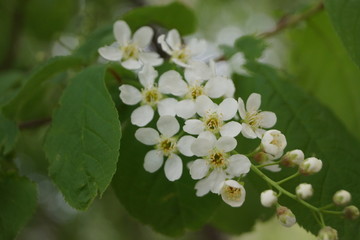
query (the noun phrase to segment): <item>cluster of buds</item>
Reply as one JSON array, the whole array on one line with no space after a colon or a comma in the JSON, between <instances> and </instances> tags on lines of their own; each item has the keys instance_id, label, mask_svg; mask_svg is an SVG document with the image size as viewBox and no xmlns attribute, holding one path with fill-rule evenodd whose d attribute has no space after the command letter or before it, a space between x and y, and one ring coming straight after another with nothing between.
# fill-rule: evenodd
<instances>
[{"instance_id":1,"label":"cluster of buds","mask_svg":"<svg viewBox=\"0 0 360 240\"><path fill-rule=\"evenodd\" d=\"M261 95L253 92L245 102L242 98L234 99L235 87L229 72L220 72L214 59L202 59L201 57L206 50L205 40L192 39L184 42L176 29L158 37L157 42L164 52L169 55L169 61L174 64L171 69L160 74L155 67L161 66L164 61L157 52L152 52L149 46L154 35L152 28L144 27L137 30L132 37L129 26L123 21L116 21L113 32L117 42L99 49L100 55L107 60L119 62L124 68L134 71L137 75L140 83L134 85L124 84L120 86L120 98L124 104L137 106L131 114L131 123L139 128L135 131L135 137L139 142L154 147L145 154L143 167L147 172L154 173L163 167L166 179L173 182L181 178L184 166L188 167L192 179L197 180L195 185L196 195L200 197L211 192L220 195L224 202L233 207L241 207L245 201L246 191L242 180L253 166L258 170L262 168L274 172L281 171L281 166L292 167L298 166L298 173L306 176L319 172L322 167L322 161L314 157L304 158L304 153L300 150L294 150L283 154L287 144L286 137L279 130L271 129L278 120L274 112L260 110ZM277 206L276 213L281 224L289 228L297 222L291 210L277 203L279 194L272 190L266 190L261 195L261 204L266 207ZM235 150L238 144L237 138L241 136L250 139L259 139L261 143L252 154L240 154ZM303 183L296 188L296 197L302 201L311 197L314 191L311 184ZM345 206L351 197L343 190L334 195L334 204ZM344 209L345 216L353 219L360 214L356 207L350 206ZM336 239L325 237L335 233L324 227L319 234L325 239ZM193 156L195 159L184 164L183 160ZM157 128L148 127L152 122ZM254 160L253 164L248 157ZM141 85L141 90L136 86Z\"/></svg>"}]
</instances>

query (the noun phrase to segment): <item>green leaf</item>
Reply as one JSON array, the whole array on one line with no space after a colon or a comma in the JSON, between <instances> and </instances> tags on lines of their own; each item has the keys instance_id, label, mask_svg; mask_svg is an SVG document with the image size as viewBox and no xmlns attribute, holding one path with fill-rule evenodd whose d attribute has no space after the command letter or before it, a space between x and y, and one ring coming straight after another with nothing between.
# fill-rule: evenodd
<instances>
[{"instance_id":1,"label":"green leaf","mask_svg":"<svg viewBox=\"0 0 360 240\"><path fill-rule=\"evenodd\" d=\"M0 111L0 153L2 152L5 154L9 153L13 148L16 142L18 134L18 129L16 124L5 117L4 117L2 113Z\"/></svg>"},{"instance_id":2,"label":"green leaf","mask_svg":"<svg viewBox=\"0 0 360 240\"><path fill-rule=\"evenodd\" d=\"M175 2L168 5L162 6L148 6L134 9L123 16L122 19L127 22L133 31L145 25L157 24L166 28L171 29L176 28L182 35L186 35L195 32L196 28L196 18L194 12L189 8L179 2Z\"/></svg>"},{"instance_id":3,"label":"green leaf","mask_svg":"<svg viewBox=\"0 0 360 240\"><path fill-rule=\"evenodd\" d=\"M86 209L99 192L100 195L106 190L116 170L116 164L118 159L121 133L117 111L105 85L104 81L106 66L94 66L86 69L80 73L73 79L66 89L61 99L59 109L54 113L53 122L47 136L44 148L47 156L50 162L49 173L51 177L59 188L70 205L78 209Z\"/></svg>"},{"instance_id":4,"label":"green leaf","mask_svg":"<svg viewBox=\"0 0 360 240\"><path fill-rule=\"evenodd\" d=\"M325 7L329 14L335 29L342 41L348 52L356 64L360 67L360 22L359 17L360 5L360 1L356 0L325 0Z\"/></svg>"},{"instance_id":5,"label":"green leaf","mask_svg":"<svg viewBox=\"0 0 360 240\"><path fill-rule=\"evenodd\" d=\"M8 102L15 96L19 89L22 83L22 74L19 72L14 71L11 71L3 73L0 76L0 106L2 106Z\"/></svg>"},{"instance_id":6,"label":"green leaf","mask_svg":"<svg viewBox=\"0 0 360 240\"><path fill-rule=\"evenodd\" d=\"M14 176L7 176L3 177L0 177L0 204L1 208L0 215L0 240L11 240L15 238L18 232L28 221L31 217L35 211L37 202L36 198L37 192L35 184L29 181L27 178Z\"/></svg>"},{"instance_id":7,"label":"green leaf","mask_svg":"<svg viewBox=\"0 0 360 240\"><path fill-rule=\"evenodd\" d=\"M269 66L253 63L246 66L253 73L253 77L235 77L237 89L241 91L241 96L247 98L251 92L257 92L262 94L262 103L261 108L275 112L279 118L275 128L283 132L287 138L288 145L286 150L301 149L305 152L306 157L315 156L323 160L323 168L321 172L315 175L306 177L303 176L284 184L285 188L293 192L296 186L302 182L312 183L316 194L310 199L310 203L321 207L331 202L333 194L340 189L345 189L353 193L353 205L360 206L360 193L358 189L358 177L360 173L360 144L346 129L338 119L325 107L288 81L284 81L284 77ZM332 215L325 215L326 224L337 229L340 235L340 239L347 240L360 239L359 221L347 221L340 217ZM292 209L296 216L299 224L316 235L319 229L310 211L295 201L284 196L280 199L280 203ZM294 172L294 169L286 169L279 174L268 174L274 177L280 179Z\"/></svg>"},{"instance_id":8,"label":"green leaf","mask_svg":"<svg viewBox=\"0 0 360 240\"><path fill-rule=\"evenodd\" d=\"M197 229L204 225L209 219L217 208L220 201L219 196L212 194L200 198L196 197L194 188L195 182L191 178L186 167L186 159L183 158L184 165L183 176L179 180L172 182L166 179L163 168L161 168L155 173L149 173L144 170L143 164L145 155L152 147L147 147L135 140L134 136L136 128L130 125L128 121L124 123L123 139L122 137L120 156L116 173L112 185L119 199L128 212L142 222L149 225L159 232L171 236L176 236L184 233L186 229Z\"/></svg>"},{"instance_id":9,"label":"green leaf","mask_svg":"<svg viewBox=\"0 0 360 240\"><path fill-rule=\"evenodd\" d=\"M79 67L83 62L82 58L78 57L67 56L65 57L55 57L50 59L39 66L34 70L32 72L26 80L23 86L12 100L5 105L3 109L3 113L10 118L20 120L28 120L26 114L30 108L33 112L35 107L41 109L46 108L47 102L39 100L39 96L46 94L47 88L46 80L58 73L65 71L71 68Z\"/></svg>"},{"instance_id":10,"label":"green leaf","mask_svg":"<svg viewBox=\"0 0 360 240\"><path fill-rule=\"evenodd\" d=\"M293 80L309 92L314 95L324 104L333 110L336 115L344 122L349 130L356 136L360 137L360 96L359 92L360 86L360 69L353 63L332 27L327 14L323 13L315 16L307 21L306 27L295 29L289 31L290 40L292 44L291 55L291 60L289 63L290 72L294 75Z\"/></svg>"},{"instance_id":11,"label":"green leaf","mask_svg":"<svg viewBox=\"0 0 360 240\"><path fill-rule=\"evenodd\" d=\"M254 36L248 35L246 35L236 40L235 44L235 48L244 53L245 57L249 60L253 60L259 58L262 54L265 49L266 49L266 45L263 39L258 38Z\"/></svg>"}]
</instances>

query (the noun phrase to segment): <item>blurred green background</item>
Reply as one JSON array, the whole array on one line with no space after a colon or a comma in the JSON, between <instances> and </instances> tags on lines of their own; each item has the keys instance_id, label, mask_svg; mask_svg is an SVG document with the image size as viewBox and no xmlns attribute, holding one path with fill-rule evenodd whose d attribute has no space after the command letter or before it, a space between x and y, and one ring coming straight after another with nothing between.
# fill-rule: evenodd
<instances>
[{"instance_id":1,"label":"blurred green background","mask_svg":"<svg viewBox=\"0 0 360 240\"><path fill-rule=\"evenodd\" d=\"M135 7L151 4L168 4L171 0L15 0L0 0L0 75L12 73L21 75L26 73L39 63L52 56L68 54L92 32L99 27L111 24L123 14ZM360 97L355 89L360 89L360 72L350 60L330 24L327 14L322 12L306 21L268 40L269 46L261 61L277 66L290 74L290 79L324 103L341 119L355 136L360 136L360 103ZM46 126L41 131L23 130L16 148L20 153L15 160L22 173L38 183L39 189L38 209L32 220L18 236L17 240L59 240L63 239L76 240L84 239L88 240L139 239L160 240L169 238L158 234L129 216L109 188L101 200L97 199L87 212L79 212L66 205L62 196L47 176L47 161L41 149L42 141ZM198 18L198 36L203 37L215 43L231 43L233 39L243 34L260 33L273 29L280 18L285 15L297 14L318 1L309 0L183 0L184 3L194 9ZM252 233L247 233L240 236L229 236L207 225L196 233L189 233L179 239L227 239L248 240L259 239L266 240L299 239L310 240L315 238L298 227L285 229L278 224L275 218L265 223L258 223ZM22 78L18 76L20 84Z\"/></svg>"}]
</instances>

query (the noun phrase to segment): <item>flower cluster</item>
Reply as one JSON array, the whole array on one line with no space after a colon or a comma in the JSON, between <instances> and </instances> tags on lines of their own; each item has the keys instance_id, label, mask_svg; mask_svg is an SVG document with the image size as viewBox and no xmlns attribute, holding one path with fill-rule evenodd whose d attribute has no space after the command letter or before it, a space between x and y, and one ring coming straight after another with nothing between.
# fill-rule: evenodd
<instances>
[{"instance_id":1,"label":"flower cluster","mask_svg":"<svg viewBox=\"0 0 360 240\"><path fill-rule=\"evenodd\" d=\"M224 202L234 207L241 207L245 201L246 193L243 179L251 169L269 183L272 188L261 193L261 204L266 207L277 207L276 213L281 224L288 227L296 224L296 218L290 209L278 203L280 196L285 190L279 185L300 175L308 176L319 172L322 167L322 161L314 157L305 158L303 152L297 149L284 153L287 143L285 135L278 130L272 128L276 124L277 118L274 112L260 110L261 102L261 95L253 92L245 102L242 98L234 99L235 86L230 77L219 74L217 70L217 63L212 59L205 60L200 58L201 54L207 50L205 40L192 39L184 42L175 28L151 42L154 32L150 27L142 27L135 32L132 38L129 26L123 21L117 21L114 25L114 34L116 42L111 45L100 48L99 52L102 57L110 61L117 61L125 68L132 70L137 74L141 88L128 84L121 84L120 89L120 98L124 104L137 106L131 114L131 123L139 128L135 131L135 137L139 142L154 147L144 155L144 169L150 173L157 172L163 165L166 178L170 181L175 181L181 178L185 165L189 170L190 176L197 181L195 185L196 195L200 197L210 192L220 195ZM268 180L262 171L264 169L274 172L280 171L282 167L298 167L297 173L278 182ZM312 184L302 183L295 188L295 194L286 192L286 195L303 202L314 194ZM259 140L259 146L249 154L237 153L238 138L243 138ZM150 42L159 45L168 56L171 67L165 67L157 70L153 67L159 66L165 61L155 52L150 52ZM340 206L347 205L351 198L347 191L339 191L334 196L334 204ZM343 213L353 219L360 215L356 206L348 206ZM326 228L319 235L336 234ZM194 157L191 162L183 162L189 157Z\"/></svg>"}]
</instances>

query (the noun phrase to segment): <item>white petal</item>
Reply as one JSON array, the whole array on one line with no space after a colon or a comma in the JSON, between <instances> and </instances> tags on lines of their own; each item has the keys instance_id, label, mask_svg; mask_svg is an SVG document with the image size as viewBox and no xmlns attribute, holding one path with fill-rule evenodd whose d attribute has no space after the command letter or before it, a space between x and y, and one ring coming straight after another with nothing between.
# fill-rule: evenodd
<instances>
[{"instance_id":1,"label":"white petal","mask_svg":"<svg viewBox=\"0 0 360 240\"><path fill-rule=\"evenodd\" d=\"M159 91L165 94L172 94L176 96L182 96L186 94L188 90L188 87L185 81L183 81L181 76L177 71L171 70L170 70L161 75L160 79L159 80Z\"/></svg>"},{"instance_id":2,"label":"white petal","mask_svg":"<svg viewBox=\"0 0 360 240\"><path fill-rule=\"evenodd\" d=\"M242 119L245 119L246 115L246 112L244 102L242 99L242 98L239 97L238 100L238 108L239 114Z\"/></svg>"},{"instance_id":3,"label":"white petal","mask_svg":"<svg viewBox=\"0 0 360 240\"><path fill-rule=\"evenodd\" d=\"M144 164L144 169L149 172L151 173L155 172L162 166L163 162L163 154L161 151L157 150L151 150L145 155Z\"/></svg>"},{"instance_id":4,"label":"white petal","mask_svg":"<svg viewBox=\"0 0 360 240\"><path fill-rule=\"evenodd\" d=\"M235 137L240 133L242 129L242 125L240 123L233 121L227 123L221 127L220 132L221 136Z\"/></svg>"},{"instance_id":5,"label":"white petal","mask_svg":"<svg viewBox=\"0 0 360 240\"><path fill-rule=\"evenodd\" d=\"M275 113L267 111L262 111L264 112L260 112L259 115L261 118L260 124L259 125L264 128L270 128L274 126L277 120Z\"/></svg>"},{"instance_id":6,"label":"white petal","mask_svg":"<svg viewBox=\"0 0 360 240\"><path fill-rule=\"evenodd\" d=\"M183 168L183 164L181 159L178 155L174 154L173 154L166 160L164 168L165 174L168 180L170 181L174 181L180 178L182 174Z\"/></svg>"},{"instance_id":7,"label":"white petal","mask_svg":"<svg viewBox=\"0 0 360 240\"><path fill-rule=\"evenodd\" d=\"M159 133L154 129L152 128L139 128L135 133L135 138L142 143L146 145L154 145L158 143L160 139Z\"/></svg>"},{"instance_id":8,"label":"white petal","mask_svg":"<svg viewBox=\"0 0 360 240\"><path fill-rule=\"evenodd\" d=\"M249 97L247 101L246 106L247 111L251 112L256 111L260 108L261 102L261 95L256 93L252 93Z\"/></svg>"},{"instance_id":9,"label":"white petal","mask_svg":"<svg viewBox=\"0 0 360 240\"><path fill-rule=\"evenodd\" d=\"M280 169L279 165L273 165L264 167L266 170L273 172L279 172L281 171L281 167ZM268 161L266 162L262 163L264 164L273 163L271 162L273 161Z\"/></svg>"},{"instance_id":10,"label":"white petal","mask_svg":"<svg viewBox=\"0 0 360 240\"><path fill-rule=\"evenodd\" d=\"M121 60L122 56L122 53L119 48L117 48L113 46L106 46L104 47L100 47L98 51L101 56L105 59L111 61L117 61Z\"/></svg>"},{"instance_id":11,"label":"white petal","mask_svg":"<svg viewBox=\"0 0 360 240\"><path fill-rule=\"evenodd\" d=\"M148 46L150 43L154 34L153 29L147 26L146 26L139 28L134 34L133 38L133 42L139 46L140 48L144 48Z\"/></svg>"},{"instance_id":12,"label":"white petal","mask_svg":"<svg viewBox=\"0 0 360 240\"><path fill-rule=\"evenodd\" d=\"M226 181L225 181L223 186L221 190L221 194L223 201L233 207L239 207L243 205L245 199L246 193L245 189L242 185L237 182L233 180L228 180ZM227 191L227 186L237 189L240 191L240 195L239 198L235 198L234 200L234 196L229 195Z\"/></svg>"},{"instance_id":13,"label":"white petal","mask_svg":"<svg viewBox=\"0 0 360 240\"><path fill-rule=\"evenodd\" d=\"M143 64L141 61L133 59L129 59L123 62L121 62L121 65L125 68L131 70L135 70L140 68L144 65Z\"/></svg>"},{"instance_id":14,"label":"white petal","mask_svg":"<svg viewBox=\"0 0 360 240\"><path fill-rule=\"evenodd\" d=\"M229 164L226 170L230 175L238 177L243 174L245 174L249 172L251 164L250 160L245 156L240 154L235 154L237 155L233 155L228 159L229 163Z\"/></svg>"},{"instance_id":15,"label":"white petal","mask_svg":"<svg viewBox=\"0 0 360 240\"><path fill-rule=\"evenodd\" d=\"M130 85L127 85L125 84L119 87L120 93L120 98L125 104L130 105L134 105L140 102L142 98L142 95L140 91L136 88Z\"/></svg>"},{"instance_id":16,"label":"white petal","mask_svg":"<svg viewBox=\"0 0 360 240\"><path fill-rule=\"evenodd\" d=\"M217 141L217 140L216 136L212 133L208 131L203 131L205 132L200 133L198 137L198 138L202 138L207 139L210 143L212 148L214 147Z\"/></svg>"},{"instance_id":17,"label":"white petal","mask_svg":"<svg viewBox=\"0 0 360 240\"><path fill-rule=\"evenodd\" d=\"M200 95L202 96L197 97L196 102L196 109L197 113L201 116L204 116L208 111L212 111L213 110L217 107L210 98L204 95Z\"/></svg>"},{"instance_id":18,"label":"white petal","mask_svg":"<svg viewBox=\"0 0 360 240\"><path fill-rule=\"evenodd\" d=\"M248 124L244 123L242 123L242 128L241 132L243 136L250 139L254 139L258 137L257 136L255 132L253 130Z\"/></svg>"},{"instance_id":19,"label":"white petal","mask_svg":"<svg viewBox=\"0 0 360 240\"><path fill-rule=\"evenodd\" d=\"M175 116L176 114L175 107L176 109L177 103L178 103L176 99L172 98L166 98L160 101L159 101L157 105L159 114L161 116L167 115L171 116Z\"/></svg>"},{"instance_id":20,"label":"white petal","mask_svg":"<svg viewBox=\"0 0 360 240\"><path fill-rule=\"evenodd\" d=\"M185 121L185 124L183 128L184 131L190 134L194 134L197 135L204 131L204 126L203 122L197 119L190 119Z\"/></svg>"},{"instance_id":21,"label":"white petal","mask_svg":"<svg viewBox=\"0 0 360 240\"><path fill-rule=\"evenodd\" d=\"M205 40L200 40L193 38L193 40L192 38L188 44L188 47L190 50L192 56L194 56L198 55L202 53L206 50L207 46L207 44Z\"/></svg>"},{"instance_id":22,"label":"white petal","mask_svg":"<svg viewBox=\"0 0 360 240\"><path fill-rule=\"evenodd\" d=\"M203 62L199 61L191 61L188 68L186 68L184 73L186 81L191 85L195 83L196 81L199 85L200 84L205 80L206 80L210 79L211 75L211 70L207 64Z\"/></svg>"},{"instance_id":23,"label":"white petal","mask_svg":"<svg viewBox=\"0 0 360 240\"><path fill-rule=\"evenodd\" d=\"M157 42L158 40L158 42L161 46L162 50L166 52L166 53L170 55L172 54L172 50L169 47L165 40L165 36L164 34L159 36Z\"/></svg>"},{"instance_id":24,"label":"white petal","mask_svg":"<svg viewBox=\"0 0 360 240\"><path fill-rule=\"evenodd\" d=\"M113 31L115 38L120 45L122 46L127 45L130 39L131 33L131 31L127 23L123 21L116 21L114 24Z\"/></svg>"},{"instance_id":25,"label":"white petal","mask_svg":"<svg viewBox=\"0 0 360 240\"><path fill-rule=\"evenodd\" d=\"M191 151L197 156L202 157L200 156L205 156L209 154L211 149L212 149L212 145L210 140L203 138L197 138L193 143L191 146Z\"/></svg>"},{"instance_id":26,"label":"white petal","mask_svg":"<svg viewBox=\"0 0 360 240\"><path fill-rule=\"evenodd\" d=\"M177 147L180 153L181 153L186 156L190 157L194 155L192 151L191 150L191 146L195 140L195 138L191 136L184 136L180 138L177 143Z\"/></svg>"},{"instance_id":27,"label":"white petal","mask_svg":"<svg viewBox=\"0 0 360 240\"><path fill-rule=\"evenodd\" d=\"M158 76L158 72L150 65L144 65L144 66L140 72L139 72L138 76L141 84L146 88L150 88L154 85L154 81L157 76Z\"/></svg>"},{"instance_id":28,"label":"white petal","mask_svg":"<svg viewBox=\"0 0 360 240\"><path fill-rule=\"evenodd\" d=\"M175 29L173 29L169 31L166 38L166 41L168 44L172 49L173 50L179 50L181 46L181 40L179 32Z\"/></svg>"},{"instance_id":29,"label":"white petal","mask_svg":"<svg viewBox=\"0 0 360 240\"><path fill-rule=\"evenodd\" d=\"M207 174L209 170L209 167L207 161L203 159L196 159L191 166L190 171L191 177L196 180L204 178Z\"/></svg>"},{"instance_id":30,"label":"white petal","mask_svg":"<svg viewBox=\"0 0 360 240\"><path fill-rule=\"evenodd\" d=\"M178 116L182 118L187 119L195 115L196 112L195 103L193 100L183 100L179 102L178 102L175 108L175 109L177 116Z\"/></svg>"},{"instance_id":31,"label":"white petal","mask_svg":"<svg viewBox=\"0 0 360 240\"><path fill-rule=\"evenodd\" d=\"M131 116L131 123L137 126L142 127L146 125L152 120L154 115L154 111L150 106L146 105L136 108L132 113Z\"/></svg>"},{"instance_id":32,"label":"white petal","mask_svg":"<svg viewBox=\"0 0 360 240\"><path fill-rule=\"evenodd\" d=\"M204 89L207 95L212 98L218 98L224 95L227 89L227 79L222 77L216 77L211 79L206 83L206 84Z\"/></svg>"},{"instance_id":33,"label":"white petal","mask_svg":"<svg viewBox=\"0 0 360 240\"><path fill-rule=\"evenodd\" d=\"M227 97L233 98L234 97L235 89L236 91L235 86L233 80L229 79L226 82L226 90L224 96Z\"/></svg>"},{"instance_id":34,"label":"white petal","mask_svg":"<svg viewBox=\"0 0 360 240\"><path fill-rule=\"evenodd\" d=\"M196 194L196 196L200 197L205 195L210 191L211 187L211 183L208 178L204 178L206 179L203 179L199 181L195 184Z\"/></svg>"},{"instance_id":35,"label":"white petal","mask_svg":"<svg viewBox=\"0 0 360 240\"><path fill-rule=\"evenodd\" d=\"M147 64L153 66L158 66L162 64L163 63L163 59L157 53L153 52L140 52L139 55L140 60L146 65Z\"/></svg>"},{"instance_id":36,"label":"white petal","mask_svg":"<svg viewBox=\"0 0 360 240\"><path fill-rule=\"evenodd\" d=\"M216 148L218 148L220 150L224 150L225 152L229 152L235 149L237 142L235 138L231 137L230 137L224 136L226 137L220 137L216 143Z\"/></svg>"},{"instance_id":37,"label":"white petal","mask_svg":"<svg viewBox=\"0 0 360 240\"><path fill-rule=\"evenodd\" d=\"M226 98L226 99L222 101L222 102L219 106L218 110L223 116L223 120L228 120L233 119L236 113L238 108L238 104L236 100L232 98Z\"/></svg>"},{"instance_id":38,"label":"white petal","mask_svg":"<svg viewBox=\"0 0 360 240\"><path fill-rule=\"evenodd\" d=\"M161 134L167 137L171 137L177 133L179 131L180 127L179 123L178 122L175 117L166 115L164 116L160 116L159 120L157 122L157 127Z\"/></svg>"},{"instance_id":39,"label":"white petal","mask_svg":"<svg viewBox=\"0 0 360 240\"><path fill-rule=\"evenodd\" d=\"M214 194L219 194L221 189L223 185L225 180L226 180L226 174L221 170L215 170L211 173L214 174L214 180L212 181L212 185L211 192L216 193Z\"/></svg>"}]
</instances>

